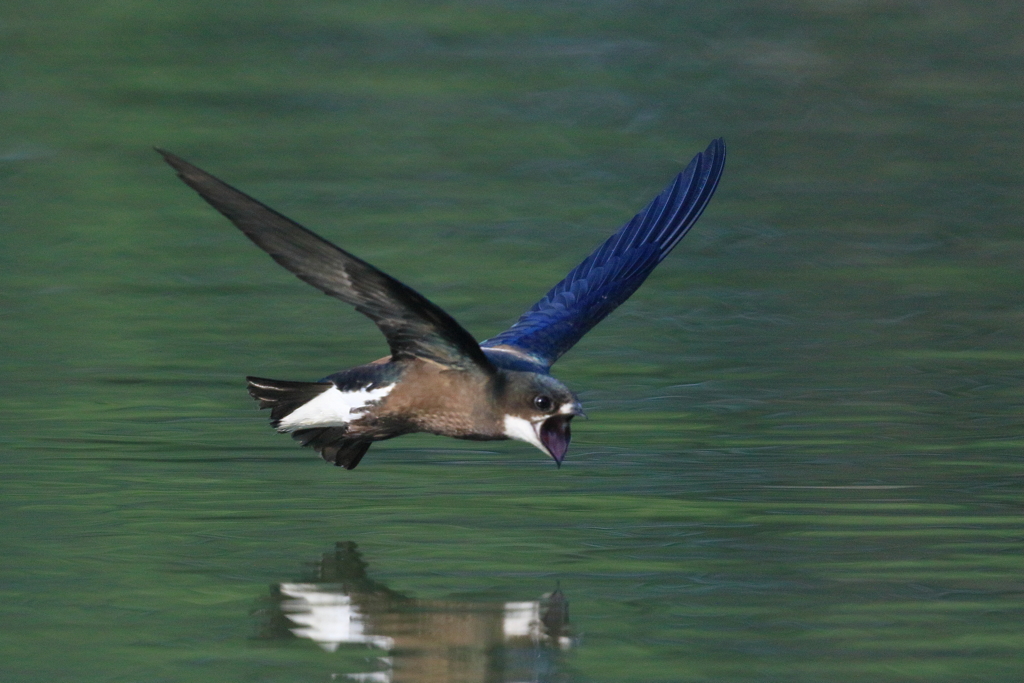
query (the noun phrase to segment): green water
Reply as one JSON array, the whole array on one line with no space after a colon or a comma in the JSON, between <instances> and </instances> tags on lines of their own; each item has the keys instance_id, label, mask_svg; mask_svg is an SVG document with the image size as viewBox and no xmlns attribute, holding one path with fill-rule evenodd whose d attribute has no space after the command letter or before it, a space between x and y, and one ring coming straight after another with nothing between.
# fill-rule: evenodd
<instances>
[{"instance_id":1,"label":"green water","mask_svg":"<svg viewBox=\"0 0 1024 683\"><path fill-rule=\"evenodd\" d=\"M1024 555L1022 551L1024 158L1021 10L1018 2L235 2L6 0L0 16L0 681L328 681L363 672L398 681L1016 682L1024 669ZM174 178L150 147L163 146L225 178L424 292L482 339L503 329L718 135L731 153L719 191L701 222L636 295L554 367L587 408L563 469L525 443L468 443L414 435L375 446L355 472L338 471L270 430L244 391L245 374L307 380L384 355L386 346L372 323L284 272ZM369 642L327 647L297 633L291 584L358 605L367 633L395 639L391 651ZM512 602L552 615L556 588L570 607L560 632L511 637Z\"/></svg>"}]
</instances>

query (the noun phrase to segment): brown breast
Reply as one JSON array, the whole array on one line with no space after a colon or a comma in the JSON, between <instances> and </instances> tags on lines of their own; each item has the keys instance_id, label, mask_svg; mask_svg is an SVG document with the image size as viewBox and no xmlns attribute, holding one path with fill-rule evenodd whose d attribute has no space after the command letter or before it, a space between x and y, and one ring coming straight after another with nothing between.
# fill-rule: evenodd
<instances>
[{"instance_id":1,"label":"brown breast","mask_svg":"<svg viewBox=\"0 0 1024 683\"><path fill-rule=\"evenodd\" d=\"M396 420L407 423L411 431L419 431L459 438L493 439L505 438L488 378L480 373L453 370L434 362L422 359L409 361L400 381L374 412L379 420L390 422Z\"/></svg>"}]
</instances>

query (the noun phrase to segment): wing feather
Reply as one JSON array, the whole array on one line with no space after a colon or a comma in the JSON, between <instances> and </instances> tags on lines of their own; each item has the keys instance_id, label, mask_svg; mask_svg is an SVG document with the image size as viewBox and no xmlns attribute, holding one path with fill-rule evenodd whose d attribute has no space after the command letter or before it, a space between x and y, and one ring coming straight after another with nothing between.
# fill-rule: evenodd
<instances>
[{"instance_id":1,"label":"wing feather","mask_svg":"<svg viewBox=\"0 0 1024 683\"><path fill-rule=\"evenodd\" d=\"M367 263L332 244L288 218L178 157L162 150L157 150L177 172L180 178L212 206L234 223L243 233L281 265L303 280L327 294L350 304L377 324L388 342L393 359L416 357L429 359L450 367L480 370L490 374L494 369L473 337L442 309L412 289Z\"/></svg>"},{"instance_id":2,"label":"wing feather","mask_svg":"<svg viewBox=\"0 0 1024 683\"><path fill-rule=\"evenodd\" d=\"M658 264L666 257L698 219L713 195L724 167L725 145L723 139L716 139L685 168L661 194L575 268L507 330L481 344L486 349L504 349L526 356L541 367L548 368L594 326L633 294Z\"/></svg>"}]
</instances>

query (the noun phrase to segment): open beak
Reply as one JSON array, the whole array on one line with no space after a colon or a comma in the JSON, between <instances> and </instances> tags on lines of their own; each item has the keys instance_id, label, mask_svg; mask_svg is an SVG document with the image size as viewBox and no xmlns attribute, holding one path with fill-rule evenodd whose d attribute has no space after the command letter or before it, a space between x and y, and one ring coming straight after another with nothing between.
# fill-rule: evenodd
<instances>
[{"instance_id":1,"label":"open beak","mask_svg":"<svg viewBox=\"0 0 1024 683\"><path fill-rule=\"evenodd\" d=\"M557 466L560 467L567 451L571 440L571 432L570 423L574 416L582 415L582 410L578 408L571 413L567 414L557 414L544 420L539 426L538 435L541 442L548 453L555 461Z\"/></svg>"}]
</instances>

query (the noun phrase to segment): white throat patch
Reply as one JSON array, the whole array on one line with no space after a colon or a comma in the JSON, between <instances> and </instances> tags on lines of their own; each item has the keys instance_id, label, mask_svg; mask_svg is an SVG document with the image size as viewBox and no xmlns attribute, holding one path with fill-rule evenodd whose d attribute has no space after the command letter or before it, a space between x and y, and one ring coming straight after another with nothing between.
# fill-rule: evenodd
<instances>
[{"instance_id":1,"label":"white throat patch","mask_svg":"<svg viewBox=\"0 0 1024 683\"><path fill-rule=\"evenodd\" d=\"M388 395L396 384L391 384L371 390L363 388L344 392L335 387L328 389L281 419L277 427L278 432L287 432L316 427L334 427L345 426L359 417L369 406L378 402Z\"/></svg>"},{"instance_id":2,"label":"white throat patch","mask_svg":"<svg viewBox=\"0 0 1024 683\"><path fill-rule=\"evenodd\" d=\"M504 417L504 434L509 438L522 441L533 445L548 455L547 449L543 446L538 434L538 429L534 424L523 418L506 414Z\"/></svg>"}]
</instances>

